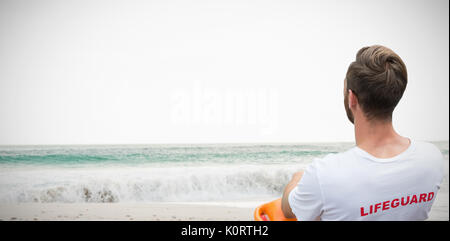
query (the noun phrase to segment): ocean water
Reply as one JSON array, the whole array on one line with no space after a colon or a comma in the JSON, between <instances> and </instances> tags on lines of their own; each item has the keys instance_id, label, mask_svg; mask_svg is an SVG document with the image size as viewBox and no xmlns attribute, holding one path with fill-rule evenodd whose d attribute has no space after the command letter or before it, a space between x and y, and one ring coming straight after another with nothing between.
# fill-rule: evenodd
<instances>
[{"instance_id":1,"label":"ocean water","mask_svg":"<svg viewBox=\"0 0 450 241\"><path fill-rule=\"evenodd\" d=\"M283 190L293 173L304 168L315 159L333 153L341 152L353 147L353 143L328 143L326 144L270 144L264 145L250 144L172 145L128 145L106 146L0 146L0 203L40 202L44 203L53 202L75 203L86 202L212 202L268 200L281 196ZM448 193L448 142L435 143L440 149L446 160L446 175L442 191Z\"/></svg>"}]
</instances>

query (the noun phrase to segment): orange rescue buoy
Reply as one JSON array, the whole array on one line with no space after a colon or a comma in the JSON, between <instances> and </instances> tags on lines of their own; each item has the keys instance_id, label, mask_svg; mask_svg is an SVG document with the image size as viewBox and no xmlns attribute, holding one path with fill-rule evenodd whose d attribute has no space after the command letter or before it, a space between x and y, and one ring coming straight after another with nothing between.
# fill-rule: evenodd
<instances>
[{"instance_id":1,"label":"orange rescue buoy","mask_svg":"<svg viewBox=\"0 0 450 241\"><path fill-rule=\"evenodd\" d=\"M281 209L281 198L272 201L259 206L255 209L254 214L255 221L297 221L297 219L295 218L286 218L283 213Z\"/></svg>"}]
</instances>

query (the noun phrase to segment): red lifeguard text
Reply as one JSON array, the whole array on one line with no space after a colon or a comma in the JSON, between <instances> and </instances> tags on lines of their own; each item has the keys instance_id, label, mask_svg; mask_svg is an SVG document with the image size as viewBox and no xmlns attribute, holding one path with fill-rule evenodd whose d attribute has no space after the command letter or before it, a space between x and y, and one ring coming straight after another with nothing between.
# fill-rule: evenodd
<instances>
[{"instance_id":1,"label":"red lifeguard text","mask_svg":"<svg viewBox=\"0 0 450 241\"><path fill-rule=\"evenodd\" d=\"M417 195L413 195L394 199L370 205L366 210L365 206L360 208L361 212L361 216L365 216L376 213L382 211L384 211L402 206L404 206L414 204L431 201L434 197L434 192L429 192L431 193L424 193Z\"/></svg>"}]
</instances>

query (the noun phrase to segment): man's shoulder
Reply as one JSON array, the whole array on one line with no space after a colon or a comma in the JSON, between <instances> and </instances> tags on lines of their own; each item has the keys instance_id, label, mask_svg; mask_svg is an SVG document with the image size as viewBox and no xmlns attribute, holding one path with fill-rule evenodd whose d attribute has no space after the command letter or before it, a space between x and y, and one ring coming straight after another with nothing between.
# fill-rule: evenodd
<instances>
[{"instance_id":1,"label":"man's shoulder","mask_svg":"<svg viewBox=\"0 0 450 241\"><path fill-rule=\"evenodd\" d=\"M441 152L438 147L434 144L430 142L425 141L415 140L414 142L416 146L422 150L431 152L440 153L442 153Z\"/></svg>"},{"instance_id":2,"label":"man's shoulder","mask_svg":"<svg viewBox=\"0 0 450 241\"><path fill-rule=\"evenodd\" d=\"M430 142L422 141L415 141L416 151L416 156L425 160L427 160L428 165L429 164L433 163L439 166L442 166L444 161L444 156L440 149L434 144Z\"/></svg>"},{"instance_id":3,"label":"man's shoulder","mask_svg":"<svg viewBox=\"0 0 450 241\"><path fill-rule=\"evenodd\" d=\"M321 158L317 158L313 161L313 165L315 165L317 169L318 168L322 169L327 168L333 168L351 163L353 159L354 155L353 150L354 152L354 148L352 148L345 151L337 153L331 153Z\"/></svg>"}]
</instances>

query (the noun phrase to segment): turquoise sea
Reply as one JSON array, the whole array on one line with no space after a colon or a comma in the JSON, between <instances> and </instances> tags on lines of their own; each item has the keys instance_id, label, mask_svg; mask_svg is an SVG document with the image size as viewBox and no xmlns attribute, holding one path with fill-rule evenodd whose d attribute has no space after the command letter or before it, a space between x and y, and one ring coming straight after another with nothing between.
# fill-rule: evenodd
<instances>
[{"instance_id":1,"label":"turquoise sea","mask_svg":"<svg viewBox=\"0 0 450 241\"><path fill-rule=\"evenodd\" d=\"M263 200L281 196L282 191L294 172L304 168L315 159L333 153L344 151L354 146L354 143L311 143L309 144L217 144L193 145L132 145L78 146L0 146L0 203L41 202L64 202L68 203L87 202L215 202L241 200ZM435 143L440 149L447 161L445 183L441 191L448 193L448 141Z\"/></svg>"}]
</instances>

